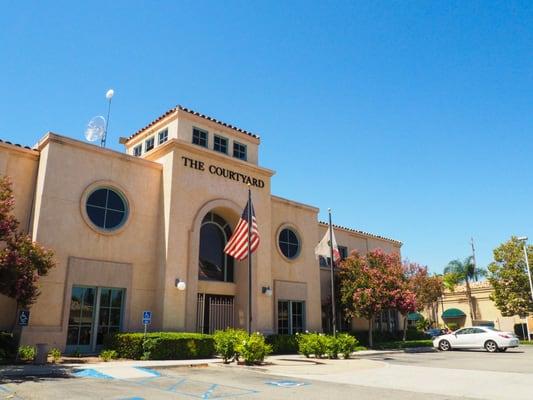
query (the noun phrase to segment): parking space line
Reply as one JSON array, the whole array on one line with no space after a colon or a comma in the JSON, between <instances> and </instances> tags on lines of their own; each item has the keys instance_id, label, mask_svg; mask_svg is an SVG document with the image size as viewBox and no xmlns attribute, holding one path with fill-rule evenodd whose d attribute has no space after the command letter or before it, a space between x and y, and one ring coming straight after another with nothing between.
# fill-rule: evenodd
<instances>
[{"instance_id":1,"label":"parking space line","mask_svg":"<svg viewBox=\"0 0 533 400\"><path fill-rule=\"evenodd\" d=\"M213 384L207 391L203 393L202 398L203 399L209 399L209 398L213 392L215 388L219 386L218 384Z\"/></svg>"},{"instance_id":2,"label":"parking space line","mask_svg":"<svg viewBox=\"0 0 533 400\"><path fill-rule=\"evenodd\" d=\"M187 379L186 378L182 378L181 380L172 385L168 388L165 390L171 391L175 391L176 388L183 383L187 381Z\"/></svg>"}]
</instances>

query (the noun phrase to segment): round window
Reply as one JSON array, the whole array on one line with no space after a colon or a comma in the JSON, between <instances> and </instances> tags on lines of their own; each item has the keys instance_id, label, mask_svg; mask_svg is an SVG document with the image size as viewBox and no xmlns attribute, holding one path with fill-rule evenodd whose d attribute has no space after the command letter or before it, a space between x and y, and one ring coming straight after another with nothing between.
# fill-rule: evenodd
<instances>
[{"instance_id":1,"label":"round window","mask_svg":"<svg viewBox=\"0 0 533 400\"><path fill-rule=\"evenodd\" d=\"M119 228L125 223L128 211L127 206L127 202L124 196L115 190L110 188L97 188L87 197L86 206L87 215L91 222L98 228L109 231Z\"/></svg>"},{"instance_id":2,"label":"round window","mask_svg":"<svg viewBox=\"0 0 533 400\"><path fill-rule=\"evenodd\" d=\"M300 245L298 237L296 233L292 230L288 228L283 228L279 234L278 243L279 243L279 247L283 255L289 259L293 259L297 257L300 249Z\"/></svg>"}]
</instances>

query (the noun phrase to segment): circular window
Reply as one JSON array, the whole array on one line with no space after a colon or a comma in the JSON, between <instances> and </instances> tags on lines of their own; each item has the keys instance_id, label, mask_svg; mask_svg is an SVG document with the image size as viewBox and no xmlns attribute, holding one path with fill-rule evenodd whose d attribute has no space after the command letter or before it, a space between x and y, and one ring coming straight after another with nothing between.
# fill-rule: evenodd
<instances>
[{"instance_id":1,"label":"circular window","mask_svg":"<svg viewBox=\"0 0 533 400\"><path fill-rule=\"evenodd\" d=\"M121 227L126 221L128 211L127 206L127 202L124 196L115 190L110 188L97 188L91 192L86 201L86 209L87 215L91 222L97 227L104 230L111 231Z\"/></svg>"},{"instance_id":2,"label":"circular window","mask_svg":"<svg viewBox=\"0 0 533 400\"><path fill-rule=\"evenodd\" d=\"M283 255L289 259L293 259L297 257L299 253L300 247L300 243L297 234L292 230L288 228L285 228L280 231L278 241L280 249Z\"/></svg>"}]
</instances>

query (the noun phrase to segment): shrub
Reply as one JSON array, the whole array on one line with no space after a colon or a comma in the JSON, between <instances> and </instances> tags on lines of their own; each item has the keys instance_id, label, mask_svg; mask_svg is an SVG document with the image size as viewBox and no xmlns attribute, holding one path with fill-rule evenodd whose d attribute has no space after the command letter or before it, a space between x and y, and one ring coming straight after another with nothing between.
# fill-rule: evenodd
<instances>
[{"instance_id":1,"label":"shrub","mask_svg":"<svg viewBox=\"0 0 533 400\"><path fill-rule=\"evenodd\" d=\"M345 333L337 334L337 346L338 352L342 354L345 359L349 358L352 352L354 352L359 343L358 343L357 339L350 335Z\"/></svg>"},{"instance_id":2,"label":"shrub","mask_svg":"<svg viewBox=\"0 0 533 400\"><path fill-rule=\"evenodd\" d=\"M59 362L62 354L60 350L56 348L53 348L49 350L48 354L51 358L52 356L52 362L55 363Z\"/></svg>"},{"instance_id":3,"label":"shrub","mask_svg":"<svg viewBox=\"0 0 533 400\"><path fill-rule=\"evenodd\" d=\"M104 362L108 362L110 360L119 358L118 357L118 353L114 350L104 350L100 353L100 357Z\"/></svg>"},{"instance_id":4,"label":"shrub","mask_svg":"<svg viewBox=\"0 0 533 400\"><path fill-rule=\"evenodd\" d=\"M250 335L246 335L243 339L237 346L237 351L238 355L242 355L245 362L248 365L259 363L263 361L266 356L272 352L272 347L266 343L264 336L260 332L255 332Z\"/></svg>"},{"instance_id":5,"label":"shrub","mask_svg":"<svg viewBox=\"0 0 533 400\"><path fill-rule=\"evenodd\" d=\"M339 344L337 338L333 336L327 335L325 337L326 349L326 353L329 358L334 359L338 358L339 348Z\"/></svg>"},{"instance_id":6,"label":"shrub","mask_svg":"<svg viewBox=\"0 0 533 400\"><path fill-rule=\"evenodd\" d=\"M240 343L247 338L247 333L243 330L227 329L223 331L216 331L213 336L215 343L215 349L217 353L223 358L224 363L228 363L230 359L238 359L239 355L237 350L239 342Z\"/></svg>"},{"instance_id":7,"label":"shrub","mask_svg":"<svg viewBox=\"0 0 533 400\"><path fill-rule=\"evenodd\" d=\"M186 359L211 358L215 353L215 344L212 336L195 333L168 333L162 332L148 334L143 344L143 353L149 353L148 357L152 360Z\"/></svg>"},{"instance_id":8,"label":"shrub","mask_svg":"<svg viewBox=\"0 0 533 400\"><path fill-rule=\"evenodd\" d=\"M454 322L449 322L448 324L447 322L447 326L450 330L454 331L458 329L459 328L459 324Z\"/></svg>"},{"instance_id":9,"label":"shrub","mask_svg":"<svg viewBox=\"0 0 533 400\"><path fill-rule=\"evenodd\" d=\"M409 340L419 340L428 339L429 337L428 335L414 327L409 327L407 330L406 335L406 339Z\"/></svg>"},{"instance_id":10,"label":"shrub","mask_svg":"<svg viewBox=\"0 0 533 400\"><path fill-rule=\"evenodd\" d=\"M108 335L104 338L104 349L108 349L117 351L119 357L129 359L140 359L143 355L143 343L144 335L141 333L116 333L118 334Z\"/></svg>"},{"instance_id":11,"label":"shrub","mask_svg":"<svg viewBox=\"0 0 533 400\"><path fill-rule=\"evenodd\" d=\"M208 335L193 333L165 332L157 332L155 333L148 333L145 338L144 333L119 333L106 337L104 344L104 348L110 350L115 350L120 358L151 360L209 358L215 354L214 341L212 336Z\"/></svg>"},{"instance_id":12,"label":"shrub","mask_svg":"<svg viewBox=\"0 0 533 400\"><path fill-rule=\"evenodd\" d=\"M18 352L20 360L25 361L33 361L36 355L36 348L33 346L26 345L19 347L19 348Z\"/></svg>"},{"instance_id":13,"label":"shrub","mask_svg":"<svg viewBox=\"0 0 533 400\"><path fill-rule=\"evenodd\" d=\"M0 332L0 360L10 360L14 358L17 352L16 344L12 334L4 332Z\"/></svg>"},{"instance_id":14,"label":"shrub","mask_svg":"<svg viewBox=\"0 0 533 400\"><path fill-rule=\"evenodd\" d=\"M316 333L307 333L303 334L298 334L298 342L299 352L307 357L308 357L312 354L317 358L321 358L327 351L327 346L328 340L326 336L322 334Z\"/></svg>"},{"instance_id":15,"label":"shrub","mask_svg":"<svg viewBox=\"0 0 533 400\"><path fill-rule=\"evenodd\" d=\"M298 344L297 335L288 335L277 334L273 335L266 336L266 342L272 346L272 350L273 354L294 354L298 353Z\"/></svg>"},{"instance_id":16,"label":"shrub","mask_svg":"<svg viewBox=\"0 0 533 400\"><path fill-rule=\"evenodd\" d=\"M256 364L263 362L265 357L272 352L272 348L270 345L266 344L264 336L260 332L256 332L245 338L242 342L238 344L237 349L238 353L243 356L244 362L248 365Z\"/></svg>"}]
</instances>

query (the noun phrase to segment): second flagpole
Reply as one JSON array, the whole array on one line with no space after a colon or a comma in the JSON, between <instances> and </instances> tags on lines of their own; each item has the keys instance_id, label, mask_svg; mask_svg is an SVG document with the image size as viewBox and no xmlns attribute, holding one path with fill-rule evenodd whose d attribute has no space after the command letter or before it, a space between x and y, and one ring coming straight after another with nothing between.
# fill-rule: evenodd
<instances>
[{"instance_id":1,"label":"second flagpole","mask_svg":"<svg viewBox=\"0 0 533 400\"><path fill-rule=\"evenodd\" d=\"M329 218L329 234L330 238L329 242L330 252L330 263L331 285L331 292L332 314L332 328L333 336L336 336L336 318L335 295L334 272L334 261L333 240L332 219L331 214L331 210L332 209L328 208Z\"/></svg>"}]
</instances>

